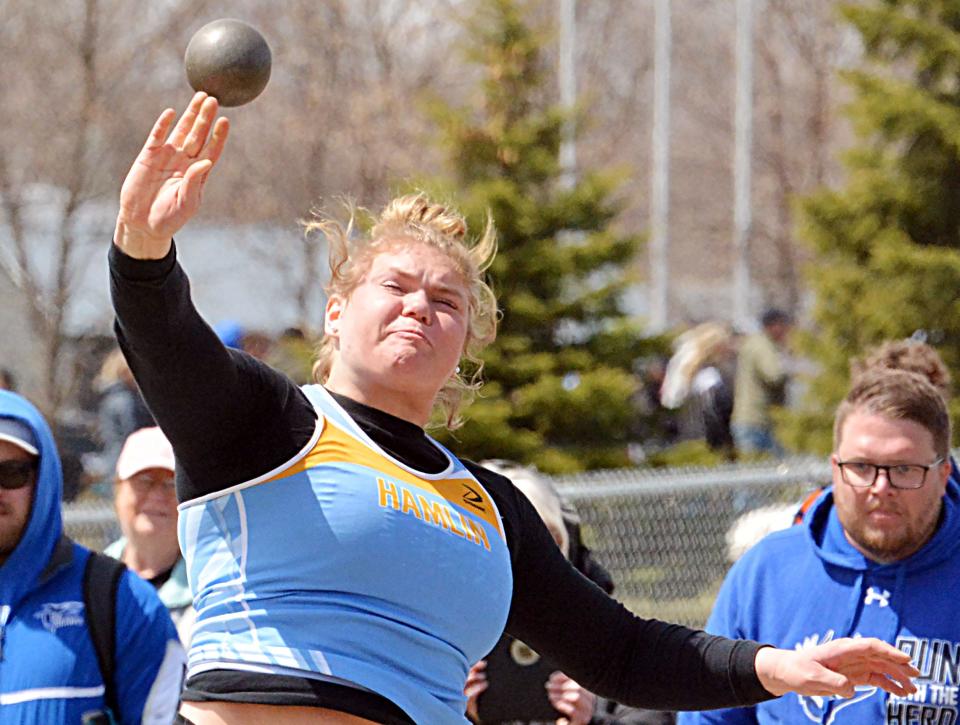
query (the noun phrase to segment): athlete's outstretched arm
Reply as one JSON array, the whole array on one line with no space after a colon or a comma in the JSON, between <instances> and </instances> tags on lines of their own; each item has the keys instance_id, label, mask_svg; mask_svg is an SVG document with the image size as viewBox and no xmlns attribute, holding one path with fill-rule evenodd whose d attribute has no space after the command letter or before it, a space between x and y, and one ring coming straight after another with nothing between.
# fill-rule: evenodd
<instances>
[{"instance_id":1,"label":"athlete's outstretched arm","mask_svg":"<svg viewBox=\"0 0 960 725\"><path fill-rule=\"evenodd\" d=\"M226 119L216 119L217 101L198 92L175 127L173 110L162 113L123 184L116 234L110 249L110 277L117 338L152 413L174 446L178 461L178 489L182 499L193 498L258 476L293 456L309 440L315 417L308 402L290 380L250 356L225 347L192 304L188 279L177 261L172 237L199 209L203 185L223 149L228 130Z\"/></svg>"},{"instance_id":2,"label":"athlete's outstretched arm","mask_svg":"<svg viewBox=\"0 0 960 725\"><path fill-rule=\"evenodd\" d=\"M659 710L692 710L748 706L791 691L802 694L850 696L855 685L871 684L902 696L915 690L909 679L918 674L905 653L875 638L843 639L800 652L766 647L753 641L729 639L670 623L636 617L575 570L560 553L532 505L518 493L513 495L500 511L508 519L514 577L514 591L507 631L557 663L561 670L588 689L604 697L633 706ZM475 465L471 469L486 483L503 488Z\"/></svg>"}]
</instances>

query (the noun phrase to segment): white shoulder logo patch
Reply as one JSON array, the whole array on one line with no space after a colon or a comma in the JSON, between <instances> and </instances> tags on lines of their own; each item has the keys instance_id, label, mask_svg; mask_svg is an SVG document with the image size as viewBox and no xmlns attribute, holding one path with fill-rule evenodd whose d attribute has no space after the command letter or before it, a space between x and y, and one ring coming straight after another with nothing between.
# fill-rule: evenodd
<instances>
[{"instance_id":1,"label":"white shoulder logo patch","mask_svg":"<svg viewBox=\"0 0 960 725\"><path fill-rule=\"evenodd\" d=\"M42 626L48 631L52 633L63 627L72 626L85 626L84 603L76 600L63 602L45 603L40 610L33 615L41 621Z\"/></svg>"}]
</instances>

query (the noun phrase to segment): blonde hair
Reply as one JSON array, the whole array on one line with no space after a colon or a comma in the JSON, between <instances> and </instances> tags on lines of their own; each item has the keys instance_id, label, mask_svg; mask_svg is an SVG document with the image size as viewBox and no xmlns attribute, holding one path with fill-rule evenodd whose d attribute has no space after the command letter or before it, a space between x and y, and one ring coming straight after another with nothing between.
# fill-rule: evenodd
<instances>
[{"instance_id":1,"label":"blonde hair","mask_svg":"<svg viewBox=\"0 0 960 725\"><path fill-rule=\"evenodd\" d=\"M483 278L496 253L496 235L490 216L481 236L471 244L467 242L467 225L463 215L448 206L432 201L422 192L395 198L387 204L366 235L356 229L359 210L349 205L349 219L345 225L321 213L305 224L307 234L319 231L325 236L329 247L330 280L325 290L327 294L348 298L367 272L373 258L381 252L412 242L426 244L446 254L453 262L466 281L468 289L467 331L462 356L464 362L439 390L433 408L442 412L446 427L452 430L462 425L461 411L480 388L483 363L478 354L496 337L497 307L495 295ZM331 373L335 350L333 339L326 335L318 345L312 372L314 382L325 383Z\"/></svg>"},{"instance_id":2,"label":"blonde hair","mask_svg":"<svg viewBox=\"0 0 960 725\"><path fill-rule=\"evenodd\" d=\"M555 488L536 468L498 459L482 460L481 465L494 472L509 478L514 485L531 503L556 541L565 558L569 558L570 539L563 514L563 502Z\"/></svg>"}]
</instances>

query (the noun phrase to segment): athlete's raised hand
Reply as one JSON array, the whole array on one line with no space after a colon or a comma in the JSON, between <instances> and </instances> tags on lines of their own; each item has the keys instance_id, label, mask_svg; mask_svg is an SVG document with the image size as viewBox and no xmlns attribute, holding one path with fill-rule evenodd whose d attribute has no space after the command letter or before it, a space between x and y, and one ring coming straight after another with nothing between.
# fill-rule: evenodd
<instances>
[{"instance_id":1,"label":"athlete's raised hand","mask_svg":"<svg viewBox=\"0 0 960 725\"><path fill-rule=\"evenodd\" d=\"M229 121L223 117L217 118L218 103L215 98L199 91L174 127L176 112L168 108L159 117L123 183L114 242L128 255L143 259L160 259L168 253L173 235L199 210L204 184L222 152L229 132Z\"/></svg>"},{"instance_id":2,"label":"athlete's raised hand","mask_svg":"<svg viewBox=\"0 0 960 725\"><path fill-rule=\"evenodd\" d=\"M791 691L808 696L830 696L853 697L855 686L868 685L875 686L899 696L907 696L916 690L910 679L920 674L910 663L909 655L880 640L872 638L841 638L810 648L795 650L764 648L757 653L755 665L761 684L772 694L781 695Z\"/></svg>"}]
</instances>

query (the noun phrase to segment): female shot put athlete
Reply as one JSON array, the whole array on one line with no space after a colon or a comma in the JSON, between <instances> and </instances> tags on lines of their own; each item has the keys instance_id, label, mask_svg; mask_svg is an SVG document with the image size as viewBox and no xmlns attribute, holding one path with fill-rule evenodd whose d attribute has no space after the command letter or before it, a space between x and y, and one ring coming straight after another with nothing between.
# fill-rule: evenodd
<instances>
[{"instance_id":1,"label":"female shot put athlete","mask_svg":"<svg viewBox=\"0 0 960 725\"><path fill-rule=\"evenodd\" d=\"M852 694L855 685L869 683L902 695L912 691L909 657L878 640L839 640L801 653L716 637L675 625L637 618L580 575L562 556L536 512L506 479L450 453L425 434L424 426L437 406L452 425L471 383L458 370L495 336L495 301L482 276L495 248L492 228L470 245L462 216L417 194L389 203L367 236L328 221L319 224L330 245L331 278L315 384L299 388L281 374L242 352L225 348L195 310L171 237L198 211L204 184L224 148L229 126L215 99L199 92L179 120L171 108L160 116L123 185L110 267L118 339L155 418L174 446L178 458L179 534L197 610L181 717L198 725L226 723L464 723L464 682L471 664L482 658L505 630L561 664L563 671L593 692L627 704L673 710L747 705L794 690L807 695Z\"/></svg>"}]
</instances>

